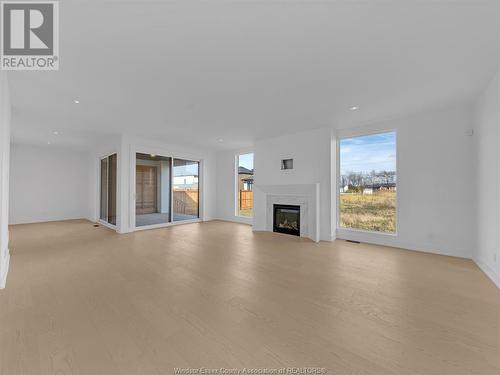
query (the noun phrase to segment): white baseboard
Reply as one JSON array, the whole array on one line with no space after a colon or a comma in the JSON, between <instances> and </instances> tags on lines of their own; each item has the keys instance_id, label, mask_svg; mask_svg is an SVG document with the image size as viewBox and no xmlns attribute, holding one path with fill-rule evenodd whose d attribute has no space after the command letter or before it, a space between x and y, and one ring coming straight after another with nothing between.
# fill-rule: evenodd
<instances>
[{"instance_id":1,"label":"white baseboard","mask_svg":"<svg viewBox=\"0 0 500 375\"><path fill-rule=\"evenodd\" d=\"M397 235L380 233L375 233L358 230L338 229L336 238L339 240L352 240L370 244L392 247L408 250L429 253L441 255L471 259L471 257L465 249L450 251L437 245L424 243L411 243L400 240Z\"/></svg>"},{"instance_id":2,"label":"white baseboard","mask_svg":"<svg viewBox=\"0 0 500 375\"><path fill-rule=\"evenodd\" d=\"M0 289L4 289L6 285L7 278L10 262L10 254L8 250L7 249L7 254L2 261L0 265Z\"/></svg>"},{"instance_id":3,"label":"white baseboard","mask_svg":"<svg viewBox=\"0 0 500 375\"><path fill-rule=\"evenodd\" d=\"M92 221L94 220L91 220L85 216L74 216L70 217L61 217L53 218L39 219L41 218L35 219L15 220L11 220L9 221L9 225L16 225L33 224L46 223L64 221L83 220L87 220Z\"/></svg>"},{"instance_id":4,"label":"white baseboard","mask_svg":"<svg viewBox=\"0 0 500 375\"><path fill-rule=\"evenodd\" d=\"M238 216L234 216L230 217L217 217L212 220L216 220L229 222L233 222L242 224L253 225L253 218L244 217Z\"/></svg>"},{"instance_id":5,"label":"white baseboard","mask_svg":"<svg viewBox=\"0 0 500 375\"><path fill-rule=\"evenodd\" d=\"M479 259L474 258L473 260L477 265L493 282L500 290L500 277L494 268L490 267L487 263Z\"/></svg>"}]
</instances>

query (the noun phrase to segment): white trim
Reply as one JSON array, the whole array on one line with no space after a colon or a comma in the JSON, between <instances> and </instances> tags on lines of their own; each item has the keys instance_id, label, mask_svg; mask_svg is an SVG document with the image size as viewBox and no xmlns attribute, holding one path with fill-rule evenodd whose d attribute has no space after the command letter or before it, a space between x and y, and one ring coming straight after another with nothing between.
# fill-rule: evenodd
<instances>
[{"instance_id":1,"label":"white trim","mask_svg":"<svg viewBox=\"0 0 500 375\"><path fill-rule=\"evenodd\" d=\"M233 199L234 209L234 215L236 218L240 218L239 211L239 205L238 207L239 201L239 195L238 197L239 191L239 158L240 154L238 153L234 155L234 171L233 169L234 189Z\"/></svg>"},{"instance_id":2,"label":"white trim","mask_svg":"<svg viewBox=\"0 0 500 375\"><path fill-rule=\"evenodd\" d=\"M239 152L235 154L234 177L234 215L237 222L239 222L251 224L253 221L253 206L252 209L252 216L246 216L240 215L239 210L239 156L244 155L252 154L254 160L254 151L247 151L249 152L243 151L245 152ZM252 185L252 191L253 191L255 184ZM255 168L254 170L254 177L255 175Z\"/></svg>"},{"instance_id":3,"label":"white trim","mask_svg":"<svg viewBox=\"0 0 500 375\"><path fill-rule=\"evenodd\" d=\"M336 192L338 188L337 185L338 158L337 151L338 153L337 134L333 129L330 133L330 157L331 161L330 166L330 228L330 241L336 240L337 236L336 229L337 231L337 213L339 205L338 196Z\"/></svg>"},{"instance_id":4,"label":"white trim","mask_svg":"<svg viewBox=\"0 0 500 375\"><path fill-rule=\"evenodd\" d=\"M476 264L496 286L500 289L500 276L496 271L485 262L478 258L474 258L472 259Z\"/></svg>"},{"instance_id":5,"label":"white trim","mask_svg":"<svg viewBox=\"0 0 500 375\"><path fill-rule=\"evenodd\" d=\"M353 228L339 227L337 230L337 235L339 235L339 233L343 233L348 236L349 233L356 234L380 235L382 236L397 237L397 232L385 232L373 231L361 229Z\"/></svg>"},{"instance_id":6,"label":"white trim","mask_svg":"<svg viewBox=\"0 0 500 375\"><path fill-rule=\"evenodd\" d=\"M120 159L120 155L118 151L113 151L108 153L103 154L97 158L97 189L96 200L97 202L96 207L95 220L100 223L118 232L118 226L110 223L106 222L100 218L101 214L101 160L108 158L108 178L109 176L109 156L116 155L116 208L116 219L118 224L119 216L119 208L120 196L119 192L120 184L120 167L121 163ZM109 177L107 182L108 187L107 191L109 192Z\"/></svg>"},{"instance_id":7,"label":"white trim","mask_svg":"<svg viewBox=\"0 0 500 375\"><path fill-rule=\"evenodd\" d=\"M234 216L229 219L227 218L219 218L215 219L218 220L232 222L250 225L253 225L253 215L252 217L242 216Z\"/></svg>"},{"instance_id":8,"label":"white trim","mask_svg":"<svg viewBox=\"0 0 500 375\"><path fill-rule=\"evenodd\" d=\"M392 127L387 128L381 127L383 128L372 128L368 129L365 127L359 127L355 128L338 129L336 130L337 134L337 140L344 139L354 138L358 137L376 135L385 133L396 132L397 134L397 129Z\"/></svg>"},{"instance_id":9,"label":"white trim","mask_svg":"<svg viewBox=\"0 0 500 375\"><path fill-rule=\"evenodd\" d=\"M99 218L97 222L99 224L114 230L117 231L117 226L107 222Z\"/></svg>"},{"instance_id":10,"label":"white trim","mask_svg":"<svg viewBox=\"0 0 500 375\"><path fill-rule=\"evenodd\" d=\"M415 243L403 242L396 236L392 235L385 235L380 233L374 232L348 231L339 230L337 233L337 240L346 240L357 241L361 243L391 247L404 250L423 252L466 259L471 259L468 254L459 255L454 251L443 250L434 244L430 243L425 243L416 245Z\"/></svg>"},{"instance_id":11,"label":"white trim","mask_svg":"<svg viewBox=\"0 0 500 375\"><path fill-rule=\"evenodd\" d=\"M2 261L1 260L0 269L0 289L4 289L6 287L6 283L9 269L10 261L10 254L9 249L5 250L7 251L6 255Z\"/></svg>"},{"instance_id":12,"label":"white trim","mask_svg":"<svg viewBox=\"0 0 500 375\"><path fill-rule=\"evenodd\" d=\"M173 187L174 181L174 158L170 156L170 171L169 192L170 196L169 200L169 221L171 224L174 220L173 214L174 198L174 191ZM198 178L199 176L198 187L198 195L200 195L200 187L201 189L200 180L200 164L199 162ZM198 196L198 218L200 217L199 206L200 196ZM135 201L136 199L136 195L134 192L134 210L135 212L136 205ZM136 158L136 169L137 167L137 159L136 154L134 154ZM137 228L136 222L133 227ZM135 213L134 220L135 220L137 215ZM136 181L133 187L136 187ZM161 190L161 185L160 188Z\"/></svg>"},{"instance_id":13,"label":"white trim","mask_svg":"<svg viewBox=\"0 0 500 375\"><path fill-rule=\"evenodd\" d=\"M321 224L320 205L320 183L315 183L311 184L296 184L274 185L264 185L254 184L255 189L254 193L259 196L262 196L262 201L266 204L261 208L265 211L264 219L257 227L253 226L253 231L264 231L273 232L273 210L274 204L282 204L299 205L301 209L300 212L301 217L300 236L309 238L317 243L321 240L320 233Z\"/></svg>"}]
</instances>

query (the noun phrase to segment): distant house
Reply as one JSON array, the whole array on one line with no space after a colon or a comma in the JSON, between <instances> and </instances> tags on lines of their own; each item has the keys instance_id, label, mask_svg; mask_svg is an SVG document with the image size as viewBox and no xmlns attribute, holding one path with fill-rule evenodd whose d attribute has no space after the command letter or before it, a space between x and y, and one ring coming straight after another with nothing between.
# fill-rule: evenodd
<instances>
[{"instance_id":1,"label":"distant house","mask_svg":"<svg viewBox=\"0 0 500 375\"><path fill-rule=\"evenodd\" d=\"M373 190L388 191L396 191L396 183L394 182L390 182L392 183L388 183L374 184L372 186Z\"/></svg>"},{"instance_id":2,"label":"distant house","mask_svg":"<svg viewBox=\"0 0 500 375\"><path fill-rule=\"evenodd\" d=\"M363 191L363 195L373 195L373 188L364 188Z\"/></svg>"},{"instance_id":3,"label":"distant house","mask_svg":"<svg viewBox=\"0 0 500 375\"><path fill-rule=\"evenodd\" d=\"M254 171L241 166L238 169L238 187L239 191L253 191L254 173Z\"/></svg>"}]
</instances>

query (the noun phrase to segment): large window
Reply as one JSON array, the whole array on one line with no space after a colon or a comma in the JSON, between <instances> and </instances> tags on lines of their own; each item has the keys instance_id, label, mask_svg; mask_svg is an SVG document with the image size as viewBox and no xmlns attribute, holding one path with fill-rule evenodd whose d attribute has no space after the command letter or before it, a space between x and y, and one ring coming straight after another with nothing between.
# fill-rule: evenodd
<instances>
[{"instance_id":1,"label":"large window","mask_svg":"<svg viewBox=\"0 0 500 375\"><path fill-rule=\"evenodd\" d=\"M117 155L115 154L101 159L100 164L100 220L116 225L116 203L117 193L116 195L117 187Z\"/></svg>"},{"instance_id":2,"label":"large window","mask_svg":"<svg viewBox=\"0 0 500 375\"><path fill-rule=\"evenodd\" d=\"M340 191L339 208L339 224L341 228L345 228L388 233L396 233L396 196L397 192L396 173L396 132L391 132L340 139L340 172L339 187Z\"/></svg>"},{"instance_id":3,"label":"large window","mask_svg":"<svg viewBox=\"0 0 500 375\"><path fill-rule=\"evenodd\" d=\"M237 162L237 211L237 215L240 216L253 217L253 184L254 180L253 153L244 154L238 155Z\"/></svg>"}]
</instances>

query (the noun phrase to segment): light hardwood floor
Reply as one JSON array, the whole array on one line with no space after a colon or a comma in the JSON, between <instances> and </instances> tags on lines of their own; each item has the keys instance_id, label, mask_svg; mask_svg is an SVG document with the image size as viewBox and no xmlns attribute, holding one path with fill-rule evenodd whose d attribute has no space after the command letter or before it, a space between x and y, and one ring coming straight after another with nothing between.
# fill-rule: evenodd
<instances>
[{"instance_id":1,"label":"light hardwood floor","mask_svg":"<svg viewBox=\"0 0 500 375\"><path fill-rule=\"evenodd\" d=\"M0 366L2 375L37 374L82 374L99 375L128 374L173 374L176 367L243 368L306 366L326 367L329 374L433 375L500 374L500 293L479 269L469 260L341 241L317 244L305 239L269 233L252 233L250 226L223 222L192 224L122 235L84 221L69 221L11 227L11 265L7 288L0 292Z\"/></svg>"}]
</instances>

